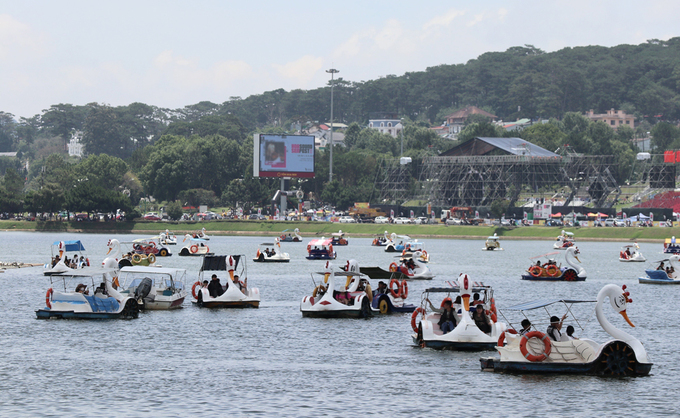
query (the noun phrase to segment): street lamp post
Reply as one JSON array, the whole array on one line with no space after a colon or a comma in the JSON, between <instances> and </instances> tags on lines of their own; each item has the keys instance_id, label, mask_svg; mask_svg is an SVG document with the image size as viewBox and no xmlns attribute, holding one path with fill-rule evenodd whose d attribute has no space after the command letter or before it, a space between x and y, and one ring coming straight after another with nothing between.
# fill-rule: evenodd
<instances>
[{"instance_id":1,"label":"street lamp post","mask_svg":"<svg viewBox=\"0 0 680 418\"><path fill-rule=\"evenodd\" d=\"M403 149L404 131L404 124L403 117L400 122L401 127L400 131L401 135L401 153L400 157L403 157Z\"/></svg>"},{"instance_id":2,"label":"street lamp post","mask_svg":"<svg viewBox=\"0 0 680 418\"><path fill-rule=\"evenodd\" d=\"M326 72L331 74L331 119L330 124L331 122L330 133L330 155L329 178L329 182L332 182L333 172L333 157L332 159L333 153L333 129L334 125L333 106L333 98L334 78L334 74L339 72L339 70L333 69L326 70Z\"/></svg>"}]
</instances>

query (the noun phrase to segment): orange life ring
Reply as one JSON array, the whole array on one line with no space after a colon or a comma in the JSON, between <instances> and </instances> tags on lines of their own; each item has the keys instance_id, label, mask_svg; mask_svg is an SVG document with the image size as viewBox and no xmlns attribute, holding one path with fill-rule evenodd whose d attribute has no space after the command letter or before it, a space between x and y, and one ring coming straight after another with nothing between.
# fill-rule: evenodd
<instances>
[{"instance_id":1,"label":"orange life ring","mask_svg":"<svg viewBox=\"0 0 680 418\"><path fill-rule=\"evenodd\" d=\"M543 361L550 355L551 351L551 343L549 337L545 334L539 331L532 331L522 336L520 343L520 350L522 354L525 358L531 362L538 362ZM540 355L535 355L529 353L526 346L528 341L531 338L537 338L543 341L544 347L544 353Z\"/></svg>"},{"instance_id":2,"label":"orange life ring","mask_svg":"<svg viewBox=\"0 0 680 418\"><path fill-rule=\"evenodd\" d=\"M418 328L416 324L417 314L421 313L425 314L425 310L421 307L417 307L412 314L411 323L412 328L414 332L418 333Z\"/></svg>"},{"instance_id":3,"label":"orange life ring","mask_svg":"<svg viewBox=\"0 0 680 418\"><path fill-rule=\"evenodd\" d=\"M208 253L210 252L209 247L210 246L205 246L207 254Z\"/></svg>"},{"instance_id":4,"label":"orange life ring","mask_svg":"<svg viewBox=\"0 0 680 418\"><path fill-rule=\"evenodd\" d=\"M402 280L400 288L400 294L403 299L406 299L408 295L408 285L406 280Z\"/></svg>"},{"instance_id":5,"label":"orange life ring","mask_svg":"<svg viewBox=\"0 0 680 418\"><path fill-rule=\"evenodd\" d=\"M90 266L90 263L89 258L86 258L85 261L86 261L86 265L89 266Z\"/></svg>"},{"instance_id":6,"label":"orange life ring","mask_svg":"<svg viewBox=\"0 0 680 418\"><path fill-rule=\"evenodd\" d=\"M401 295L401 287L400 283L397 279L393 278L392 278L390 282L389 287L391 293L394 298L399 298ZM396 292L393 285L395 284L396 282Z\"/></svg>"},{"instance_id":7,"label":"orange life ring","mask_svg":"<svg viewBox=\"0 0 680 418\"><path fill-rule=\"evenodd\" d=\"M396 272L398 269L398 265L394 262L392 262L389 267L389 271L392 272Z\"/></svg>"},{"instance_id":8,"label":"orange life ring","mask_svg":"<svg viewBox=\"0 0 680 418\"><path fill-rule=\"evenodd\" d=\"M551 277L555 277L559 275L560 273L559 269L553 264L549 264L545 269L546 273Z\"/></svg>"},{"instance_id":9,"label":"orange life ring","mask_svg":"<svg viewBox=\"0 0 680 418\"><path fill-rule=\"evenodd\" d=\"M198 245L195 244L190 247L190 252L194 254L198 252Z\"/></svg>"},{"instance_id":10,"label":"orange life ring","mask_svg":"<svg viewBox=\"0 0 680 418\"><path fill-rule=\"evenodd\" d=\"M376 239L378 238L374 239L372 244L375 246L378 245L378 239Z\"/></svg>"},{"instance_id":11,"label":"orange life ring","mask_svg":"<svg viewBox=\"0 0 680 418\"><path fill-rule=\"evenodd\" d=\"M518 333L515 329L509 328L511 329L507 329L503 332L501 334L499 337L497 344L497 346L502 347L505 345L505 334L506 332L512 334L518 334Z\"/></svg>"},{"instance_id":12,"label":"orange life ring","mask_svg":"<svg viewBox=\"0 0 680 418\"><path fill-rule=\"evenodd\" d=\"M51 297L53 293L53 289L51 288L49 288L46 293L46 306L51 309Z\"/></svg>"},{"instance_id":13,"label":"orange life ring","mask_svg":"<svg viewBox=\"0 0 680 418\"><path fill-rule=\"evenodd\" d=\"M534 277L539 277L541 274L543 270L543 268L539 266L535 265L532 265L528 270L529 273Z\"/></svg>"},{"instance_id":14,"label":"orange life ring","mask_svg":"<svg viewBox=\"0 0 680 418\"><path fill-rule=\"evenodd\" d=\"M196 292L196 287L201 285L200 281L198 281L194 283L192 287L192 296L196 299L198 299L198 294Z\"/></svg>"},{"instance_id":15,"label":"orange life ring","mask_svg":"<svg viewBox=\"0 0 680 418\"><path fill-rule=\"evenodd\" d=\"M494 298L491 298L490 305L490 310L491 314L490 317L491 319L494 323L497 322L497 311Z\"/></svg>"},{"instance_id":16,"label":"orange life ring","mask_svg":"<svg viewBox=\"0 0 680 418\"><path fill-rule=\"evenodd\" d=\"M444 308L444 305L446 301L449 301L453 303L452 299L449 297L447 297L443 299L440 305L440 308Z\"/></svg>"},{"instance_id":17,"label":"orange life ring","mask_svg":"<svg viewBox=\"0 0 680 418\"><path fill-rule=\"evenodd\" d=\"M428 256L428 255L427 251L423 250L422 253L422 254L425 258L426 260Z\"/></svg>"}]
</instances>

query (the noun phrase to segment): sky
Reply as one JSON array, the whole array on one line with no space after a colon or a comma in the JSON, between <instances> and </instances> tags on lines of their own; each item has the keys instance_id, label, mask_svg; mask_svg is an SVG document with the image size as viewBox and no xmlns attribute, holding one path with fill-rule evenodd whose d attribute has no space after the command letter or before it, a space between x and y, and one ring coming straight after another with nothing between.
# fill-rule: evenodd
<instances>
[{"instance_id":1,"label":"sky","mask_svg":"<svg viewBox=\"0 0 680 418\"><path fill-rule=\"evenodd\" d=\"M58 103L81 105L94 102L117 106L138 102L174 109L204 101L221 103L237 96L244 97L277 89L315 89L327 84L331 76L325 71L333 67L344 80L357 82L417 71L443 64L462 64L488 51L504 51L510 47L530 44L547 52L578 46L634 44L680 36L680 2L672 0L624 1L453 1L396 2L379 0L330 2L296 1L229 1L119 0L115 1L37 0L30 1L0 0L0 111L29 118Z\"/></svg>"}]
</instances>

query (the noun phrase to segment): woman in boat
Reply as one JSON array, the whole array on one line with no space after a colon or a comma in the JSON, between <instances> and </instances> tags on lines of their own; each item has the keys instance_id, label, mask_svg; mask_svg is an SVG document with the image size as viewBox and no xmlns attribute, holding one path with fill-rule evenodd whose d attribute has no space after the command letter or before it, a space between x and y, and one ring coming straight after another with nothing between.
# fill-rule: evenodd
<instances>
[{"instance_id":1,"label":"woman in boat","mask_svg":"<svg viewBox=\"0 0 680 418\"><path fill-rule=\"evenodd\" d=\"M456 327L458 318L452 304L451 299L445 299L443 304L443 308L435 308L429 299L426 299L432 311L436 312L441 314L438 323L441 331L445 334L449 333Z\"/></svg>"},{"instance_id":2,"label":"woman in boat","mask_svg":"<svg viewBox=\"0 0 680 418\"><path fill-rule=\"evenodd\" d=\"M484 311L484 306L480 304L476 305L476 309L473 313L473 319L475 323L479 330L487 334L491 332L492 325L490 319L486 315Z\"/></svg>"},{"instance_id":3,"label":"woman in boat","mask_svg":"<svg viewBox=\"0 0 680 418\"><path fill-rule=\"evenodd\" d=\"M531 328L531 324L530 320L525 318L521 322L522 328L519 332L519 335L523 335L529 332Z\"/></svg>"}]
</instances>

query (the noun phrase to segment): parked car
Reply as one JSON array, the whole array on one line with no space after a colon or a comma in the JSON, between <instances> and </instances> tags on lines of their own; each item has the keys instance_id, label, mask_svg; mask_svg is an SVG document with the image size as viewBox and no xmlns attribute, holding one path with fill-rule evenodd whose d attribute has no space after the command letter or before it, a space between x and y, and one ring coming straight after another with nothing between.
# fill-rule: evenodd
<instances>
[{"instance_id":1,"label":"parked car","mask_svg":"<svg viewBox=\"0 0 680 418\"><path fill-rule=\"evenodd\" d=\"M417 217L413 222L413 223L418 224L428 224L430 220L428 217L422 216L421 217Z\"/></svg>"},{"instance_id":2,"label":"parked car","mask_svg":"<svg viewBox=\"0 0 680 418\"><path fill-rule=\"evenodd\" d=\"M259 220L266 220L266 216L262 215L259 215L255 213L256 214L250 214L248 217L248 219Z\"/></svg>"},{"instance_id":3,"label":"parked car","mask_svg":"<svg viewBox=\"0 0 680 418\"><path fill-rule=\"evenodd\" d=\"M461 219L453 217L454 218L447 218L445 222L446 225L462 225L463 223Z\"/></svg>"},{"instance_id":4,"label":"parked car","mask_svg":"<svg viewBox=\"0 0 680 418\"><path fill-rule=\"evenodd\" d=\"M143 216L143 219L147 220L151 220L155 221L157 220L161 220L161 218L157 213L153 212L149 212Z\"/></svg>"},{"instance_id":5,"label":"parked car","mask_svg":"<svg viewBox=\"0 0 680 418\"><path fill-rule=\"evenodd\" d=\"M383 216L378 216L374 219L374 223L379 224L385 224L389 223L389 219L387 217Z\"/></svg>"},{"instance_id":6,"label":"parked car","mask_svg":"<svg viewBox=\"0 0 680 418\"><path fill-rule=\"evenodd\" d=\"M625 221L624 221L620 219L613 218L609 218L604 221L605 228L606 227L625 227L626 225Z\"/></svg>"},{"instance_id":7,"label":"parked car","mask_svg":"<svg viewBox=\"0 0 680 418\"><path fill-rule=\"evenodd\" d=\"M353 217L349 216L341 216L338 221L341 223L356 223L356 221Z\"/></svg>"},{"instance_id":8,"label":"parked car","mask_svg":"<svg viewBox=\"0 0 680 418\"><path fill-rule=\"evenodd\" d=\"M410 224L411 222L412 221L408 218L404 217L396 217L394 221L395 224Z\"/></svg>"},{"instance_id":9,"label":"parked car","mask_svg":"<svg viewBox=\"0 0 680 418\"><path fill-rule=\"evenodd\" d=\"M563 223L561 220L555 219L550 219L545 222L545 226L556 226L560 227L565 225Z\"/></svg>"}]
</instances>

